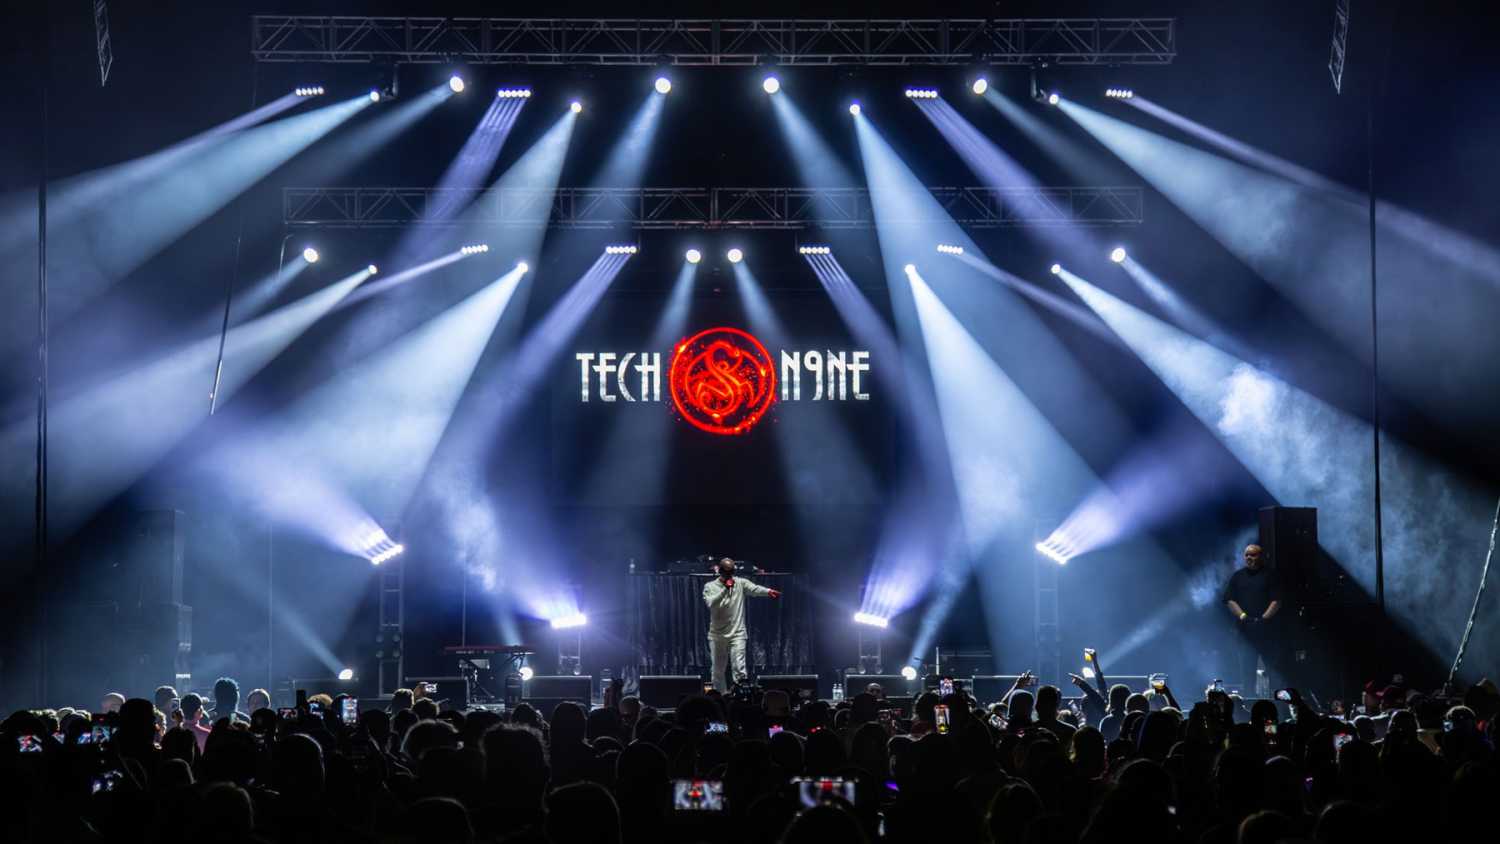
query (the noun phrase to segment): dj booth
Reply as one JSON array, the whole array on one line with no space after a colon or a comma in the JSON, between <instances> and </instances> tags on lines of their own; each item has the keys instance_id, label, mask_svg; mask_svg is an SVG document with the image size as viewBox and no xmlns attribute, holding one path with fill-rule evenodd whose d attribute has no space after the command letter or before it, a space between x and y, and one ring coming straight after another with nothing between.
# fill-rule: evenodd
<instances>
[{"instance_id":1,"label":"dj booth","mask_svg":"<svg viewBox=\"0 0 1500 844\"><path fill-rule=\"evenodd\" d=\"M628 577L629 641L635 659L626 672L628 682L649 675L708 676L712 666L707 641L709 614L701 592L713 575L706 573L650 573L634 573ZM747 662L752 677L771 674L792 675L816 674L812 645L814 598L809 591L805 574L757 573L748 576L754 583L781 591L780 599L747 598L745 602L748 633Z\"/></svg>"}]
</instances>

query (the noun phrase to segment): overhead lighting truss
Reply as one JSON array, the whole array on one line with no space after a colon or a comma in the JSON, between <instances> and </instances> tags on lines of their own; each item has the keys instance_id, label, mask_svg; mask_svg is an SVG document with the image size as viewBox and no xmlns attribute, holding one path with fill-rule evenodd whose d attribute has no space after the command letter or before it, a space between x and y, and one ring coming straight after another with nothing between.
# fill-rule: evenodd
<instances>
[{"instance_id":1,"label":"overhead lighting truss","mask_svg":"<svg viewBox=\"0 0 1500 844\"><path fill-rule=\"evenodd\" d=\"M772 63L785 66L922 65L1159 65L1172 63L1177 53L1175 18L844 19L659 19L416 17L254 15L252 19L252 55L262 62L374 62L557 65L604 65L753 66Z\"/></svg>"},{"instance_id":2,"label":"overhead lighting truss","mask_svg":"<svg viewBox=\"0 0 1500 844\"><path fill-rule=\"evenodd\" d=\"M868 190L860 188L566 188L556 189L508 188L479 190L383 187L288 187L283 190L283 223L298 227L365 228L471 224L578 229L626 226L636 229L733 229L872 228L876 222ZM936 187L929 189L947 216L968 228L997 228L1026 225L1131 226L1143 222L1143 189L1138 186L1110 187L1075 186L1026 188ZM891 222L930 223L941 219L915 219Z\"/></svg>"}]
</instances>

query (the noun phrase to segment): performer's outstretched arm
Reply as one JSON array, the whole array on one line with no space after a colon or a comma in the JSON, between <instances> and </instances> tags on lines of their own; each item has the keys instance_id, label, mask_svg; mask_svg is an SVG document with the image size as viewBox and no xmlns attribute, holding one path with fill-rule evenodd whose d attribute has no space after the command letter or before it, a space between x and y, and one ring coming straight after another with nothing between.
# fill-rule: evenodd
<instances>
[{"instance_id":1,"label":"performer's outstretched arm","mask_svg":"<svg viewBox=\"0 0 1500 844\"><path fill-rule=\"evenodd\" d=\"M747 595L754 597L760 597L779 598L781 593L777 590L759 585L742 578L740 582L745 586Z\"/></svg>"}]
</instances>

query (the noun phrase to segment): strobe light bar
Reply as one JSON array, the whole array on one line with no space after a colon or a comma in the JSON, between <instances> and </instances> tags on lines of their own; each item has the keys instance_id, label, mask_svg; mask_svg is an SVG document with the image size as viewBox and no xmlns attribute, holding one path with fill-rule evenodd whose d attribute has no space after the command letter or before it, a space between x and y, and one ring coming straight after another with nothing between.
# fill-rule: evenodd
<instances>
[{"instance_id":1,"label":"strobe light bar","mask_svg":"<svg viewBox=\"0 0 1500 844\"><path fill-rule=\"evenodd\" d=\"M965 250L962 246L947 244L937 244L936 251L942 254L957 255L963 255Z\"/></svg>"},{"instance_id":2,"label":"strobe light bar","mask_svg":"<svg viewBox=\"0 0 1500 844\"><path fill-rule=\"evenodd\" d=\"M325 93L325 89L321 86L303 86L294 89L295 95L299 97L309 97L320 96Z\"/></svg>"},{"instance_id":3,"label":"strobe light bar","mask_svg":"<svg viewBox=\"0 0 1500 844\"><path fill-rule=\"evenodd\" d=\"M938 98L939 94L937 90L932 88L907 88L905 91L905 97L913 99L934 99Z\"/></svg>"},{"instance_id":4,"label":"strobe light bar","mask_svg":"<svg viewBox=\"0 0 1500 844\"><path fill-rule=\"evenodd\" d=\"M606 254L623 254L632 255L637 253L638 249L637 245L608 245L605 250Z\"/></svg>"},{"instance_id":5,"label":"strobe light bar","mask_svg":"<svg viewBox=\"0 0 1500 844\"><path fill-rule=\"evenodd\" d=\"M1035 549L1044 556L1061 565L1065 565L1075 554L1073 543L1055 534L1043 541L1035 544Z\"/></svg>"},{"instance_id":6,"label":"strobe light bar","mask_svg":"<svg viewBox=\"0 0 1500 844\"><path fill-rule=\"evenodd\" d=\"M800 255L827 255L831 254L831 248L827 246L799 246L798 251Z\"/></svg>"},{"instance_id":7,"label":"strobe light bar","mask_svg":"<svg viewBox=\"0 0 1500 844\"><path fill-rule=\"evenodd\" d=\"M887 628L889 625L889 619L864 612L858 612L853 615L853 620L857 623L880 628Z\"/></svg>"},{"instance_id":8,"label":"strobe light bar","mask_svg":"<svg viewBox=\"0 0 1500 844\"><path fill-rule=\"evenodd\" d=\"M1106 90L1105 95L1107 98L1122 99L1131 99L1134 95L1133 90L1120 88L1111 88Z\"/></svg>"},{"instance_id":9,"label":"strobe light bar","mask_svg":"<svg viewBox=\"0 0 1500 844\"><path fill-rule=\"evenodd\" d=\"M392 559L404 552L404 546L396 543L380 527L372 527L360 540L361 553L374 565L379 565Z\"/></svg>"},{"instance_id":10,"label":"strobe light bar","mask_svg":"<svg viewBox=\"0 0 1500 844\"><path fill-rule=\"evenodd\" d=\"M575 613L573 614L554 618L550 620L551 627L558 630L576 628L587 625L587 617L582 613Z\"/></svg>"},{"instance_id":11,"label":"strobe light bar","mask_svg":"<svg viewBox=\"0 0 1500 844\"><path fill-rule=\"evenodd\" d=\"M474 244L461 247L460 254L465 256L489 252L489 244Z\"/></svg>"},{"instance_id":12,"label":"strobe light bar","mask_svg":"<svg viewBox=\"0 0 1500 844\"><path fill-rule=\"evenodd\" d=\"M522 99L531 97L533 92L528 88L502 88L497 91L497 97L501 99Z\"/></svg>"}]
</instances>

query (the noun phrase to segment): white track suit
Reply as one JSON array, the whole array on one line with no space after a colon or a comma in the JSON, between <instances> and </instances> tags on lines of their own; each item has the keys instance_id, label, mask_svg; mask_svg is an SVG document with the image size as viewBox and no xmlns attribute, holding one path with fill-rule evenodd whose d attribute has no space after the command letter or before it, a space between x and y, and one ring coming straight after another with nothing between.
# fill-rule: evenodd
<instances>
[{"instance_id":1,"label":"white track suit","mask_svg":"<svg viewBox=\"0 0 1500 844\"><path fill-rule=\"evenodd\" d=\"M743 684L748 680L746 657L747 635L744 604L745 596L770 597L771 590L740 577L733 578L733 587L726 587L721 579L716 577L708 582L703 589L703 597L709 609L710 620L707 638L712 662L712 685L718 691L727 692L731 689L726 680L726 668L732 667L734 683Z\"/></svg>"}]
</instances>

